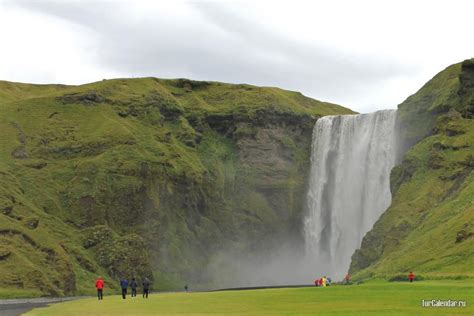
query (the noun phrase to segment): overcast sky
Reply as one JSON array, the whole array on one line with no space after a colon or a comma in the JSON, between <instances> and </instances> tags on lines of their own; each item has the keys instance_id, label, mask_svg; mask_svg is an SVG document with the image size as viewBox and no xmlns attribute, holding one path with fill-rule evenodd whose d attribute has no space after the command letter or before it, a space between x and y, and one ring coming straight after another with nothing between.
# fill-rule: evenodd
<instances>
[{"instance_id":1,"label":"overcast sky","mask_svg":"<svg viewBox=\"0 0 474 316\"><path fill-rule=\"evenodd\" d=\"M18 1L0 0L0 79L21 82L79 84L108 78L153 76L163 78L187 78L280 87L300 91L310 97L343 105L362 112L395 107L437 73L449 65L474 56L473 24L474 1L401 1L272 1L132 1Z\"/></svg>"}]
</instances>

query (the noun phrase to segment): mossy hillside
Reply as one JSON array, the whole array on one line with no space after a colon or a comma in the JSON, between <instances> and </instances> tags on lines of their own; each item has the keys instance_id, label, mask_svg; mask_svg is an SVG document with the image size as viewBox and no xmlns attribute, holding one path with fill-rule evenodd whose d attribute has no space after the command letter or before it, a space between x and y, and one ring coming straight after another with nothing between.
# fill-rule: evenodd
<instances>
[{"instance_id":1,"label":"mossy hillside","mask_svg":"<svg viewBox=\"0 0 474 316\"><path fill-rule=\"evenodd\" d=\"M32 85L4 82L0 83L0 195L1 254L2 287L29 290L39 289L43 294L55 295L92 293L92 282L99 273L106 278L106 284L116 288L116 277L153 275L158 288L181 287L183 283L208 284L211 280L203 278L201 273L212 254L222 249L235 248L257 252L268 247L267 242L296 233L294 228L302 213L312 125L320 115L351 113L348 109L307 98L298 93L279 89L186 80L164 80L152 78L108 80L80 86Z\"/></svg>"},{"instance_id":2,"label":"mossy hillside","mask_svg":"<svg viewBox=\"0 0 474 316\"><path fill-rule=\"evenodd\" d=\"M435 128L437 117L453 108L464 116L462 117L471 118L474 116L474 108L472 105L474 102L474 78L474 61L471 59L448 67L436 75L433 79L428 82L416 93L406 99L403 103L399 105L398 118L401 141L401 150L403 151L409 148L420 140L432 134Z\"/></svg>"},{"instance_id":3,"label":"mossy hillside","mask_svg":"<svg viewBox=\"0 0 474 316\"><path fill-rule=\"evenodd\" d=\"M57 93L61 91L70 88L66 85L48 84L43 85L33 84L27 84L23 83L11 82L0 80L0 102L6 102L36 97L44 96Z\"/></svg>"},{"instance_id":4,"label":"mossy hillside","mask_svg":"<svg viewBox=\"0 0 474 316\"><path fill-rule=\"evenodd\" d=\"M381 277L392 278L397 275L405 275L412 270L426 278L459 277L473 277L474 249L474 180L472 171L474 167L474 123L472 115L474 103L471 97L474 92L474 86L468 82L474 78L474 73L470 67L472 60L452 66L436 76L420 90L421 95L426 95L426 87L442 87L443 108L438 109L435 117L426 106L430 103L423 103L423 108L416 108L421 105L412 101L421 98L416 94L399 106L399 119L404 120L414 112L432 121L432 128L420 130L414 135L420 140L405 154L401 163L393 169L391 176L392 204L364 238L361 249L356 251L352 259L351 272L356 274L356 278ZM431 100L437 101L441 97L433 96ZM437 106L433 103L430 108Z\"/></svg>"}]
</instances>

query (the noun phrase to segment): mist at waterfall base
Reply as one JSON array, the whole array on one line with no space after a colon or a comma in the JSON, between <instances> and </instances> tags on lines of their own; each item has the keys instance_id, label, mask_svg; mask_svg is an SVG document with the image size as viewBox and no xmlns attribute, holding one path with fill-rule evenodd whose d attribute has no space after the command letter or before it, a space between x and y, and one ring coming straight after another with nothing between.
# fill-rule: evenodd
<instances>
[{"instance_id":1,"label":"mist at waterfall base","mask_svg":"<svg viewBox=\"0 0 474 316\"><path fill-rule=\"evenodd\" d=\"M342 279L349 269L352 254L359 248L363 237L372 227L375 222L391 203L390 182L390 172L395 163L397 142L396 135L396 110L385 110L367 114L322 117L316 122L313 132L310 170L307 197L307 208L302 225L301 236L288 236L284 239L279 238L271 244L265 245L267 250L257 254L251 254L231 247L227 250L216 254L207 268L208 274L212 276L214 287L229 287L298 284L311 284L316 277L327 276L336 281Z\"/></svg>"}]
</instances>

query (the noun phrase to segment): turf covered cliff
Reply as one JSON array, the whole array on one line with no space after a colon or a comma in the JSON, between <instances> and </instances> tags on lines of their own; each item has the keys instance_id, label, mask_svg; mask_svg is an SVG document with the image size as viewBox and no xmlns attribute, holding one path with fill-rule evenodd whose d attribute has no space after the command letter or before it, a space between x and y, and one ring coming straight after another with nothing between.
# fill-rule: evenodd
<instances>
[{"instance_id":1,"label":"turf covered cliff","mask_svg":"<svg viewBox=\"0 0 474 316\"><path fill-rule=\"evenodd\" d=\"M114 287L118 276L151 276L161 288L181 287L185 283L208 284L217 270L207 271L209 262L218 262L216 255L229 250L236 256L272 253L281 244L290 243L289 247L304 247L301 225L306 198L312 130L317 118L324 115L353 113L346 108L310 99L298 93L279 89L186 80L167 80L143 78L107 80L80 86L20 84L0 81L0 273L0 296L5 289L15 295L56 295L90 293L93 280L99 275L104 276L108 285ZM474 255L474 184L472 172L474 164L474 64L473 60L447 68L399 106L398 119L401 135L399 164L391 172L392 204L367 235L352 258L351 271L356 278L383 277L394 278L411 270L426 277L461 277L473 275Z\"/></svg>"},{"instance_id":2,"label":"turf covered cliff","mask_svg":"<svg viewBox=\"0 0 474 316\"><path fill-rule=\"evenodd\" d=\"M405 278L409 271L415 271L419 276L428 278L447 277L474 277L474 176L472 171L474 167L474 58L451 66L438 74L415 94L399 105L398 112L399 128L401 135L400 148L403 155L400 164L391 171L392 204L364 238L361 247L353 256L350 270L358 278L383 277L394 279Z\"/></svg>"},{"instance_id":3,"label":"turf covered cliff","mask_svg":"<svg viewBox=\"0 0 474 316\"><path fill-rule=\"evenodd\" d=\"M108 80L79 86L22 84L0 81L0 244L0 288L18 291L19 295L55 295L87 293L93 290L92 282L99 275L105 276L107 285L115 286L117 276L151 276L161 288L181 287L184 282L208 283L204 268L213 255L223 249L234 249L239 253L265 252L289 237L299 240L301 217L304 209L312 130L315 120L322 115L353 113L346 108L310 99L298 93L279 89L186 80L166 80L144 78Z\"/></svg>"}]
</instances>

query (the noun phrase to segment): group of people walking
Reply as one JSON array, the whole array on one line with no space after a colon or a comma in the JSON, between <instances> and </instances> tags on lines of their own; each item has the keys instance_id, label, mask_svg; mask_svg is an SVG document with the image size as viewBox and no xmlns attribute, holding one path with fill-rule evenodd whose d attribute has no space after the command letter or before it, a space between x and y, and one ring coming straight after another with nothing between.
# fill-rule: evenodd
<instances>
[{"instance_id":1,"label":"group of people walking","mask_svg":"<svg viewBox=\"0 0 474 316\"><path fill-rule=\"evenodd\" d=\"M317 279L314 282L315 286L321 286L325 287L326 286L330 286L332 282L331 278L324 276L324 277Z\"/></svg>"},{"instance_id":2,"label":"group of people walking","mask_svg":"<svg viewBox=\"0 0 474 316\"><path fill-rule=\"evenodd\" d=\"M126 299L128 287L132 288L131 289L131 297L136 297L138 284L134 277L131 281L130 283L126 278L122 278L120 281L120 285L122 292L122 299ZM148 298L149 291L151 283L149 279L145 277L143 280L142 284L143 292L143 298Z\"/></svg>"},{"instance_id":3,"label":"group of people walking","mask_svg":"<svg viewBox=\"0 0 474 316\"><path fill-rule=\"evenodd\" d=\"M327 286L331 285L331 278L324 276L324 277L317 279L314 282L315 286ZM351 275L348 273L344 276L343 284L351 284ZM408 276L408 279L411 284L415 279L415 275L414 272L410 272Z\"/></svg>"},{"instance_id":4,"label":"group of people walking","mask_svg":"<svg viewBox=\"0 0 474 316\"><path fill-rule=\"evenodd\" d=\"M120 285L122 293L122 299L126 299L128 288L129 286L131 289L131 296L136 298L138 283L134 277L130 282L125 278L120 279ZM104 281L101 276L95 281L95 286L97 290L98 299L101 300L103 299L103 295ZM150 290L151 285L151 281L146 277L142 280L143 298L147 298Z\"/></svg>"}]
</instances>

